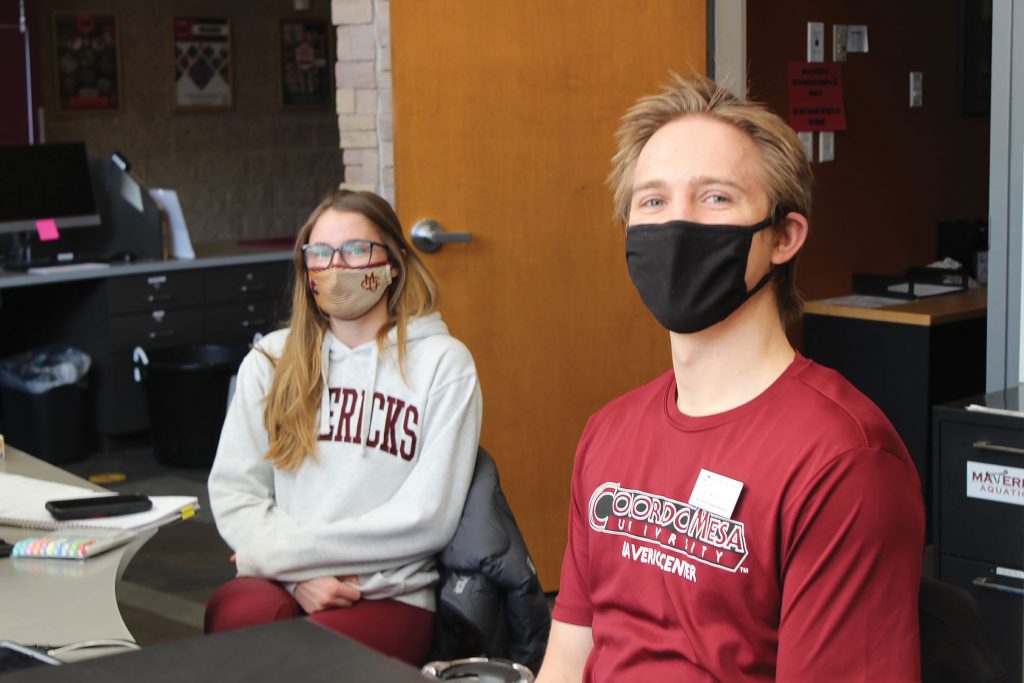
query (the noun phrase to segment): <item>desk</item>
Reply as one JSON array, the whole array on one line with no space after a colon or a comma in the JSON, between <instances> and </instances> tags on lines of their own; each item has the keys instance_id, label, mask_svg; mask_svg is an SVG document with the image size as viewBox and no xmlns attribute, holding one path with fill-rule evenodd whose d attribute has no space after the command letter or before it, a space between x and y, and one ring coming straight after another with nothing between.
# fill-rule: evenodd
<instances>
[{"instance_id":1,"label":"desk","mask_svg":"<svg viewBox=\"0 0 1024 683\"><path fill-rule=\"evenodd\" d=\"M184 681L215 681L219 683L251 683L255 681L307 681L315 683L370 682L423 683L427 679L415 669L397 660L389 658L309 620L294 619L266 625L151 646L139 651L77 663L71 666L44 666L4 676L4 683L103 681L138 683L180 683Z\"/></svg>"},{"instance_id":2,"label":"desk","mask_svg":"<svg viewBox=\"0 0 1024 683\"><path fill-rule=\"evenodd\" d=\"M0 638L31 645L40 644L56 646L98 639L119 639L135 642L122 619L116 602L115 587L135 553L157 532L149 528L129 543L84 561L38 560L23 558L0 558ZM7 459L0 462L0 471L100 490L104 489L7 445ZM0 537L11 543L41 533L37 530L0 525ZM66 661L116 652L123 652L125 648L91 648L60 655Z\"/></svg>"},{"instance_id":3,"label":"desk","mask_svg":"<svg viewBox=\"0 0 1024 683\"><path fill-rule=\"evenodd\" d=\"M804 327L804 354L823 365L836 369L879 406L888 417L905 443L918 469L926 499L930 499L930 420L933 405L984 391L985 367L987 290L978 290L926 298L878 308L864 308L821 301L806 303Z\"/></svg>"},{"instance_id":4,"label":"desk","mask_svg":"<svg viewBox=\"0 0 1024 683\"><path fill-rule=\"evenodd\" d=\"M0 357L50 343L66 343L88 352L94 363L89 376L93 413L88 420L100 434L116 435L141 432L149 427L142 386L134 381L131 354L136 345L148 350L188 344L246 344L256 334L274 331L288 315L289 303L284 296L292 280L291 251L279 248L242 247L232 243L197 243L195 260L144 261L115 264L108 268L61 271L41 275L0 271L0 343Z\"/></svg>"}]
</instances>

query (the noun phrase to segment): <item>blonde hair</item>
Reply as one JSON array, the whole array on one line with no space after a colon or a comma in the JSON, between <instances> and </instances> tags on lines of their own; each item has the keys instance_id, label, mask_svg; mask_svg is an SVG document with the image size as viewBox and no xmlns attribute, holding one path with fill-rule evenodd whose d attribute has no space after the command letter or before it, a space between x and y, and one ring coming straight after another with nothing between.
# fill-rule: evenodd
<instances>
[{"instance_id":1,"label":"blonde hair","mask_svg":"<svg viewBox=\"0 0 1024 683\"><path fill-rule=\"evenodd\" d=\"M813 174L803 146L796 134L781 118L760 103L738 98L710 79L698 76L687 79L673 73L660 94L641 98L625 115L617 132L617 151L612 160L613 169L608 178L615 202L614 217L625 228L628 224L633 181L637 160L649 139L661 128L672 121L688 116L702 116L726 123L748 134L760 151L759 175L770 202L770 216L781 219L789 210L810 217ZM795 285L797 256L775 269L773 279L779 316L785 326L800 318L804 305Z\"/></svg>"},{"instance_id":2,"label":"blonde hair","mask_svg":"<svg viewBox=\"0 0 1024 683\"><path fill-rule=\"evenodd\" d=\"M383 356L390 331L396 329L396 353L400 372L404 375L408 323L411 318L428 314L436 308L438 295L435 281L404 236L399 219L387 201L373 193L333 189L327 193L300 230L296 239L293 258L295 272L289 334L280 358L270 360L275 364L275 374L265 402L264 423L268 436L269 448L265 456L279 469L296 470L306 457L315 455L319 409L323 391L321 347L328 325L327 320L317 306L309 287L302 249L318 219L328 210L360 213L375 225L388 249L390 262L398 272L387 291L387 320L376 333L376 343Z\"/></svg>"}]
</instances>

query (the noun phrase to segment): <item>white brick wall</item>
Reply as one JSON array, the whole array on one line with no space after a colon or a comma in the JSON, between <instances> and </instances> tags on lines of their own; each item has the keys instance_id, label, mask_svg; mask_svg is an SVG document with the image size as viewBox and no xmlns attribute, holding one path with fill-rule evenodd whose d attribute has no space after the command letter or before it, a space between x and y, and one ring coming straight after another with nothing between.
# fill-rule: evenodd
<instances>
[{"instance_id":1,"label":"white brick wall","mask_svg":"<svg viewBox=\"0 0 1024 683\"><path fill-rule=\"evenodd\" d=\"M340 187L356 190L373 190L395 204L394 166L394 154L392 138L392 102L389 1L385 0L331 0L332 20L337 30L336 107L346 180Z\"/></svg>"}]
</instances>

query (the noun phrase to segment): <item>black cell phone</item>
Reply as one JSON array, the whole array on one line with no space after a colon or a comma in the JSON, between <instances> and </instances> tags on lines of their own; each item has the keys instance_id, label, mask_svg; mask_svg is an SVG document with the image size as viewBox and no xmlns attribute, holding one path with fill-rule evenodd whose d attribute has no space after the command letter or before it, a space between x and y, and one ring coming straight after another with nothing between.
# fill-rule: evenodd
<instances>
[{"instance_id":1,"label":"black cell phone","mask_svg":"<svg viewBox=\"0 0 1024 683\"><path fill-rule=\"evenodd\" d=\"M8 641L0 641L0 673L4 673L28 668L43 664L60 665L62 662L37 650Z\"/></svg>"},{"instance_id":2,"label":"black cell phone","mask_svg":"<svg viewBox=\"0 0 1024 683\"><path fill-rule=\"evenodd\" d=\"M152 502L147 496L139 494L119 494L114 495L47 501L45 506L54 518L60 520L67 520L114 516L146 511L152 508Z\"/></svg>"}]
</instances>

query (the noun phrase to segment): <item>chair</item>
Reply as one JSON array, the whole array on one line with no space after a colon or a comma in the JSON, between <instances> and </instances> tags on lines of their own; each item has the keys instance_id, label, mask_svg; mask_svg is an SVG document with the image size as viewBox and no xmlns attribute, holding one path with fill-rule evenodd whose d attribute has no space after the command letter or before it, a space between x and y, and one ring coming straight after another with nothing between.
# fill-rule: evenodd
<instances>
[{"instance_id":1,"label":"chair","mask_svg":"<svg viewBox=\"0 0 1024 683\"><path fill-rule=\"evenodd\" d=\"M991 645L977 603L970 593L953 585L928 577L922 577L919 596L919 606L922 683L1008 683L1007 674L1000 658Z\"/></svg>"},{"instance_id":2,"label":"chair","mask_svg":"<svg viewBox=\"0 0 1024 683\"><path fill-rule=\"evenodd\" d=\"M458 528L450 544L439 556L440 577L434 638L431 660L453 660L480 656L509 659L537 671L543 658L551 622L550 611L524 540L501 488L495 462L484 449L479 448L473 478Z\"/></svg>"}]
</instances>

